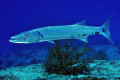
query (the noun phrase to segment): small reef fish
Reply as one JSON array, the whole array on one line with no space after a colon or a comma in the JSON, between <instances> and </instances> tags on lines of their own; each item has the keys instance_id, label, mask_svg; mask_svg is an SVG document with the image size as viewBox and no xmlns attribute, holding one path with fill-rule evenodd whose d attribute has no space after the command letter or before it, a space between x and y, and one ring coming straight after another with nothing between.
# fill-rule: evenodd
<instances>
[{"instance_id":1,"label":"small reef fish","mask_svg":"<svg viewBox=\"0 0 120 80\"><path fill-rule=\"evenodd\" d=\"M47 41L51 43L54 43L54 40L69 39L78 39L84 42L88 43L88 36L97 34L101 34L102 35L112 42L114 44L110 36L109 28L110 24L110 21L111 15L108 20L101 26L97 27L92 26L88 26L85 24L85 20L75 24L69 25L55 26L51 26L39 28L23 32L17 35L11 37L11 39L9 41L13 43L28 43L26 44L41 42Z\"/></svg>"}]
</instances>

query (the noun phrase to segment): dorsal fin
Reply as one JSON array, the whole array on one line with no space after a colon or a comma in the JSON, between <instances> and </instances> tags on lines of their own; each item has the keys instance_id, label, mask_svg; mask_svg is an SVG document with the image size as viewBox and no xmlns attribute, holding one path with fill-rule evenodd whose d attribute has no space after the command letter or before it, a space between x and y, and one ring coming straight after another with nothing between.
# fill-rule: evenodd
<instances>
[{"instance_id":1,"label":"dorsal fin","mask_svg":"<svg viewBox=\"0 0 120 80\"><path fill-rule=\"evenodd\" d=\"M86 25L85 21L87 20L83 20L83 21L73 24L76 25Z\"/></svg>"}]
</instances>

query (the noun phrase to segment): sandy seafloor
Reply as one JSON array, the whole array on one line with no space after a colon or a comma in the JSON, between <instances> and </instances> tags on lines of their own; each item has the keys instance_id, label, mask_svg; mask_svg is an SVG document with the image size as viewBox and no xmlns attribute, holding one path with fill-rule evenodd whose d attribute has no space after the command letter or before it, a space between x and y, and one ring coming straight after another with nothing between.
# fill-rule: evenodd
<instances>
[{"instance_id":1,"label":"sandy seafloor","mask_svg":"<svg viewBox=\"0 0 120 80\"><path fill-rule=\"evenodd\" d=\"M93 69L90 73L89 75L75 75L77 76L69 75L62 75L52 74L48 74L43 67L42 60L43 62L46 56L47 52L47 50L45 49L41 49L41 48L30 50L31 51L27 50L16 54L16 53L11 54L3 57L2 55L0 58L0 67L5 69L1 69L0 72L0 80L120 80L120 48L119 46L107 45L92 45L94 46L90 46L97 51L98 49L98 51L102 49L106 50L106 53L104 53L108 56L109 60L95 60L91 63L89 63L89 66ZM22 65L25 64L27 65ZM8 62L10 63L7 63ZM30 63L32 64L29 64ZM9 68L6 68L7 67Z\"/></svg>"}]
</instances>

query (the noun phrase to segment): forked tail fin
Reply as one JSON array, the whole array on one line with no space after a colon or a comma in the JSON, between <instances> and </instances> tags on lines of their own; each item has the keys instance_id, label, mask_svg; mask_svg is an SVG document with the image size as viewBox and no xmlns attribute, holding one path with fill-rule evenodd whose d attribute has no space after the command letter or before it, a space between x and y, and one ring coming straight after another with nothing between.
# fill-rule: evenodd
<instances>
[{"instance_id":1,"label":"forked tail fin","mask_svg":"<svg viewBox=\"0 0 120 80\"><path fill-rule=\"evenodd\" d=\"M110 35L109 27L110 25L110 21L112 14L111 15L107 21L101 26L103 30L100 34L101 34L109 40L114 44L114 43L111 38Z\"/></svg>"}]
</instances>

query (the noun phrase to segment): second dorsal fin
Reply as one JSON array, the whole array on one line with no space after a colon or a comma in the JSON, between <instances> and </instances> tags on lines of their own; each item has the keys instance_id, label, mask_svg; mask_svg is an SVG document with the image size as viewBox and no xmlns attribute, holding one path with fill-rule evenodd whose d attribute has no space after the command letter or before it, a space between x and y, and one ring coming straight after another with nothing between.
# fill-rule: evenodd
<instances>
[{"instance_id":1,"label":"second dorsal fin","mask_svg":"<svg viewBox=\"0 0 120 80\"><path fill-rule=\"evenodd\" d=\"M83 21L73 24L76 25L86 25L85 21L87 20L83 20Z\"/></svg>"}]
</instances>

